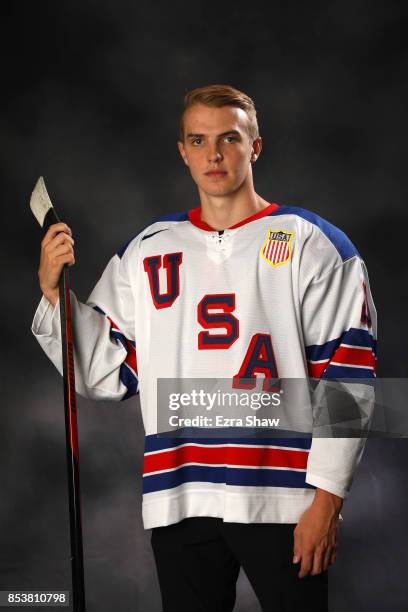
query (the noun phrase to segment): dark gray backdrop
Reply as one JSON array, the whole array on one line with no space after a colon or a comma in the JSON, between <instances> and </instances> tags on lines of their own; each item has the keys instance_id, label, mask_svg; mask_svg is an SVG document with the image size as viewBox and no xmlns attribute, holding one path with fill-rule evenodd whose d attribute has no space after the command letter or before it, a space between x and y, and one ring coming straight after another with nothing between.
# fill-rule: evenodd
<instances>
[{"instance_id":1,"label":"dark gray backdrop","mask_svg":"<svg viewBox=\"0 0 408 612\"><path fill-rule=\"evenodd\" d=\"M301 2L117 2L111 1L36 2L6 4L1 36L2 88L0 124L2 196L2 297L1 306L2 360L0 552L0 589L70 589L69 546L61 380L29 333L32 317L40 295L36 278L40 233L27 205L36 178L43 173L57 209L75 231L77 264L71 272L75 292L84 301L116 248L156 215L198 206L197 195L176 150L178 114L183 93L194 86L227 81L249 93L256 100L265 149L255 168L256 191L268 200L308 207L344 229L356 244L366 261L379 317L381 376L407 376L405 319L407 301L406 268L406 78L408 59L403 39L407 24L400 2L353 1ZM140 513L140 476L143 436L138 400L113 404L79 401L83 520L88 611L159 611L160 603L148 532L143 531ZM408 563L405 516L408 509L405 477L408 459L406 440L370 440L345 509L338 561L331 571L331 612L400 612L408 606L404 566ZM240 576L236 611L259 610L246 577Z\"/></svg>"}]
</instances>

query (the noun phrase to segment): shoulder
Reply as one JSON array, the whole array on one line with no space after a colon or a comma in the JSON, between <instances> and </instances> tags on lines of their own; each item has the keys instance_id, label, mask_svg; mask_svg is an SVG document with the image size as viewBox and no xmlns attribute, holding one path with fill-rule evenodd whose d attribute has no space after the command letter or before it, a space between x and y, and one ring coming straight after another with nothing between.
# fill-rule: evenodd
<instances>
[{"instance_id":1,"label":"shoulder","mask_svg":"<svg viewBox=\"0 0 408 612\"><path fill-rule=\"evenodd\" d=\"M172 228L172 227L188 220L188 212L176 212L174 213L170 213L160 216L141 228L119 248L116 254L120 259L129 251L140 246L141 242L148 239L157 233Z\"/></svg>"},{"instance_id":2,"label":"shoulder","mask_svg":"<svg viewBox=\"0 0 408 612\"><path fill-rule=\"evenodd\" d=\"M313 235L317 240L322 239L328 241L341 259L344 262L354 257L359 255L357 248L343 231L317 214L304 208L288 205L281 205L269 216L288 216L295 217L299 225L303 227L313 241Z\"/></svg>"}]
</instances>

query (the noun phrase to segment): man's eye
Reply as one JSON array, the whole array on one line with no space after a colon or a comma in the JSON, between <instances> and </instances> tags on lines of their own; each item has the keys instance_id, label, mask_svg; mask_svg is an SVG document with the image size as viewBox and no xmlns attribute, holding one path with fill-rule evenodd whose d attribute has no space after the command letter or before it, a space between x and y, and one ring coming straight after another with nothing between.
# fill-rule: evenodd
<instances>
[{"instance_id":1,"label":"man's eye","mask_svg":"<svg viewBox=\"0 0 408 612\"><path fill-rule=\"evenodd\" d=\"M198 145L202 143L202 139L200 138L194 138L196 139L192 140L192 142L194 145Z\"/></svg>"},{"instance_id":2,"label":"man's eye","mask_svg":"<svg viewBox=\"0 0 408 612\"><path fill-rule=\"evenodd\" d=\"M226 136L225 139L228 143L236 142L237 140L238 139L234 136Z\"/></svg>"}]
</instances>

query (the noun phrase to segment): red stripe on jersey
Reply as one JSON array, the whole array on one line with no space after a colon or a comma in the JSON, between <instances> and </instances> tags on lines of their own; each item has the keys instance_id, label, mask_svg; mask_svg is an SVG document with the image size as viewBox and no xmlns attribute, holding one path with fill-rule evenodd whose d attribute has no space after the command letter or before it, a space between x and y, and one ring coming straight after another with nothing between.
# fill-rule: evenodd
<instances>
[{"instance_id":1,"label":"red stripe on jersey","mask_svg":"<svg viewBox=\"0 0 408 612\"><path fill-rule=\"evenodd\" d=\"M143 473L150 473L156 471L176 468L186 463L197 463L218 465L230 464L238 466L271 467L278 467L306 469L307 463L308 451L283 449L276 449L261 447L254 448L225 446L221 447L213 447L207 446L203 447L186 445L169 451L145 455Z\"/></svg>"},{"instance_id":2,"label":"red stripe on jersey","mask_svg":"<svg viewBox=\"0 0 408 612\"><path fill-rule=\"evenodd\" d=\"M329 363L329 360L325 360L325 361L317 363L311 363L309 360L308 365L308 373L310 377L315 378L321 378L322 375L324 371Z\"/></svg>"},{"instance_id":3,"label":"red stripe on jersey","mask_svg":"<svg viewBox=\"0 0 408 612\"><path fill-rule=\"evenodd\" d=\"M115 330L120 331L118 327L114 322L109 316L105 317L108 319L110 323L113 330Z\"/></svg>"},{"instance_id":4,"label":"red stripe on jersey","mask_svg":"<svg viewBox=\"0 0 408 612\"><path fill-rule=\"evenodd\" d=\"M136 374L138 373L137 368L137 361L136 350L134 346L132 345L130 341L127 341L127 348L128 352L125 361L126 365L127 364L133 369Z\"/></svg>"},{"instance_id":5,"label":"red stripe on jersey","mask_svg":"<svg viewBox=\"0 0 408 612\"><path fill-rule=\"evenodd\" d=\"M277 209L279 208L279 205L275 203L270 203L270 204L256 213L231 226L225 229L233 229L239 227L248 223L254 220L259 219L267 215L269 215ZM211 226L205 221L201 219L201 207L197 207L189 210L188 215L189 221L194 225L202 229L209 231L218 231Z\"/></svg>"},{"instance_id":6,"label":"red stripe on jersey","mask_svg":"<svg viewBox=\"0 0 408 612\"><path fill-rule=\"evenodd\" d=\"M125 359L125 363L131 367L136 374L138 374L137 365L137 361L136 350L132 343L127 339L113 320L108 316L106 317L109 321L113 330L117 331L122 334L122 335L126 341L127 347L127 355Z\"/></svg>"},{"instance_id":7,"label":"red stripe on jersey","mask_svg":"<svg viewBox=\"0 0 408 612\"><path fill-rule=\"evenodd\" d=\"M374 356L371 349L370 350L364 349L346 347L340 346L335 352L331 360L332 361L337 363L341 363L347 365L357 365L375 368L376 365Z\"/></svg>"}]
</instances>

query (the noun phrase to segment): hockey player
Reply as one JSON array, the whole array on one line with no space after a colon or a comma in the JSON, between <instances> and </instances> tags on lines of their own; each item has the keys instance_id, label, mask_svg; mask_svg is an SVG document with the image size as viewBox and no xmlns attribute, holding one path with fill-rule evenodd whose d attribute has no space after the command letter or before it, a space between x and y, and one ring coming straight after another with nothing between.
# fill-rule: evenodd
<instances>
[{"instance_id":1,"label":"hockey player","mask_svg":"<svg viewBox=\"0 0 408 612\"><path fill-rule=\"evenodd\" d=\"M300 208L271 203L258 195L254 189L252 169L262 150L254 103L247 95L227 85L213 85L191 91L185 96L178 146L182 158L198 188L200 206L162 217L141 230L113 256L85 305L72 296L77 386L81 394L97 399L123 400L139 392L146 435L143 481L143 517L145 529L152 529L152 543L165 611L233 610L238 572L242 565L264 610L293 611L301 606L319 612L328 611L327 570L336 557L339 514L364 446L360 438L326 438L158 437L157 379L222 378L236 382L264 380L266 390L271 378L367 378L375 376L376 322L365 266L358 252L343 232L313 213ZM74 264L73 239L69 227L62 223L51 226L42 241L39 280L43 296L33 320L33 331L44 350L61 372L58 282L63 264Z\"/></svg>"}]
</instances>

